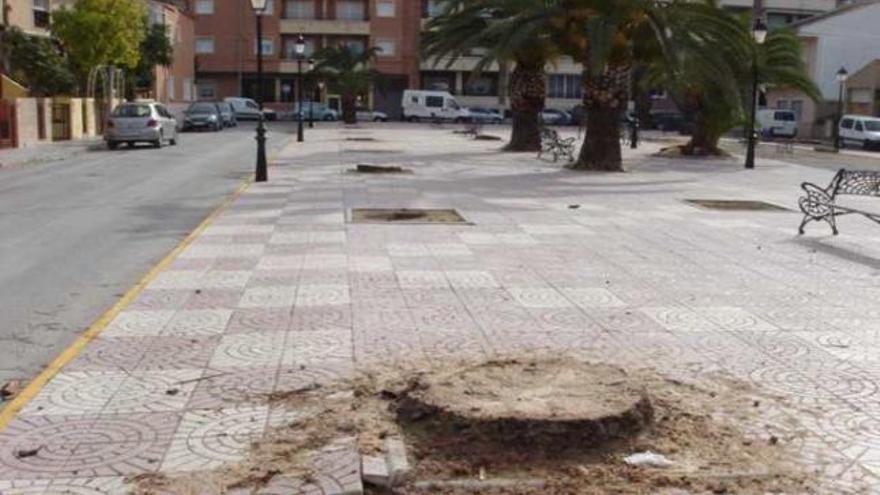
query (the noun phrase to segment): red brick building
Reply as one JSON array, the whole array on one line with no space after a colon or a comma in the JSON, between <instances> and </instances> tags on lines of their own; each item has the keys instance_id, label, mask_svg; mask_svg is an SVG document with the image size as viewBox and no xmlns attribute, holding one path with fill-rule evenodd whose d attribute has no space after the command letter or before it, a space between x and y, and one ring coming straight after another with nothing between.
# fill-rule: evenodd
<instances>
[{"instance_id":1,"label":"red brick building","mask_svg":"<svg viewBox=\"0 0 880 495\"><path fill-rule=\"evenodd\" d=\"M306 58L322 47L343 44L358 48L378 47L382 49L374 66L391 80L386 93L376 93L373 103L375 107L396 114L402 89L419 86L418 46L423 6L420 0L270 0L263 22L264 74L263 99L269 106L282 107L292 102L296 91L297 71L295 44L300 33L307 39ZM255 97L258 91L256 77L256 22L249 0L191 0L191 9L196 19L195 49L197 70L198 98L209 99L237 96ZM339 103L339 95L321 94L320 98L335 108ZM307 92L315 88L304 88Z\"/></svg>"}]
</instances>

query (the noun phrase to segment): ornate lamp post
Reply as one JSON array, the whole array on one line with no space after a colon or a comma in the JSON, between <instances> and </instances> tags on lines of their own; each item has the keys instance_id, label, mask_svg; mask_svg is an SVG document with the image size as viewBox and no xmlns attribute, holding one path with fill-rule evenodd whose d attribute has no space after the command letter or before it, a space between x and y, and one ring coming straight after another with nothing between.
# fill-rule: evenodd
<instances>
[{"instance_id":1,"label":"ornate lamp post","mask_svg":"<svg viewBox=\"0 0 880 495\"><path fill-rule=\"evenodd\" d=\"M833 136L834 136L834 150L839 151L841 146L839 130L841 121L844 111L843 105L844 91L845 84L848 77L848 73L845 67L841 67L836 74L836 78L839 84L839 90L836 119L835 117Z\"/></svg>"},{"instance_id":2,"label":"ornate lamp post","mask_svg":"<svg viewBox=\"0 0 880 495\"><path fill-rule=\"evenodd\" d=\"M753 78L751 108L748 132L748 146L745 164L745 169L753 169L755 166L755 152L757 137L757 133L755 129L757 108L758 104L758 86L759 82L758 71L758 54L756 49L753 55ZM759 17L755 22L752 33L755 41L759 45L763 44L767 35L767 27L763 20Z\"/></svg>"},{"instance_id":3,"label":"ornate lamp post","mask_svg":"<svg viewBox=\"0 0 880 495\"><path fill-rule=\"evenodd\" d=\"M298 119L297 142L303 142L304 140L303 119L304 121L305 115L303 105L303 86L302 65L306 46L304 38L301 34L295 44L295 51L297 59L298 76L297 85L297 97Z\"/></svg>"},{"instance_id":4,"label":"ornate lamp post","mask_svg":"<svg viewBox=\"0 0 880 495\"><path fill-rule=\"evenodd\" d=\"M257 140L257 158L256 165L255 182L264 182L268 181L266 150L265 146L266 140L265 116L263 114L263 54L262 31L262 17L267 7L267 0L250 0L256 19L257 57L257 101L260 111L260 115L258 120L256 142Z\"/></svg>"}]
</instances>

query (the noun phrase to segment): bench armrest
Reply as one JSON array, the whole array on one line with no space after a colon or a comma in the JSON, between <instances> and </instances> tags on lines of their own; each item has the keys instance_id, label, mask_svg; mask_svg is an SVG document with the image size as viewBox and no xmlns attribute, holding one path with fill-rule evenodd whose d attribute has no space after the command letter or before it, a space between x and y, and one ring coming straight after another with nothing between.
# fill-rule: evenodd
<instances>
[{"instance_id":1,"label":"bench armrest","mask_svg":"<svg viewBox=\"0 0 880 495\"><path fill-rule=\"evenodd\" d=\"M820 187L811 183L805 182L801 184L801 188L805 191L806 195L801 197L798 202L800 208L803 213L817 219L833 214L834 210L834 200L825 188Z\"/></svg>"}]
</instances>

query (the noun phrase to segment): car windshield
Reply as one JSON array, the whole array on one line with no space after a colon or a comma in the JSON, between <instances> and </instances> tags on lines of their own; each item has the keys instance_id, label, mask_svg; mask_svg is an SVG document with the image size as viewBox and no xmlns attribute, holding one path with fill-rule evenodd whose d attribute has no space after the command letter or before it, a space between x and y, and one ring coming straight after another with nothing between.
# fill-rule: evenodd
<instances>
[{"instance_id":1,"label":"car windshield","mask_svg":"<svg viewBox=\"0 0 880 495\"><path fill-rule=\"evenodd\" d=\"M149 105L121 105L114 110L112 115L115 117L124 117L128 118L145 117L151 116L151 110Z\"/></svg>"},{"instance_id":2,"label":"car windshield","mask_svg":"<svg viewBox=\"0 0 880 495\"><path fill-rule=\"evenodd\" d=\"M865 123L865 128L869 131L876 132L880 132L880 120L866 120Z\"/></svg>"},{"instance_id":3,"label":"car windshield","mask_svg":"<svg viewBox=\"0 0 880 495\"><path fill-rule=\"evenodd\" d=\"M189 113L216 113L217 109L216 105L211 103L195 103L190 106L187 111Z\"/></svg>"}]
</instances>

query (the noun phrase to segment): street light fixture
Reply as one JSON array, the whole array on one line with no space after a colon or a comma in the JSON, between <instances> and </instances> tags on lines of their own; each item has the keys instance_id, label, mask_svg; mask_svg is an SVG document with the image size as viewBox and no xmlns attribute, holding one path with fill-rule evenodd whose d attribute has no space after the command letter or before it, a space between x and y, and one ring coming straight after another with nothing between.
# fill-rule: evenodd
<instances>
[{"instance_id":1,"label":"street light fixture","mask_svg":"<svg viewBox=\"0 0 880 495\"><path fill-rule=\"evenodd\" d=\"M843 107L844 89L846 81L848 77L848 71L842 66L837 72L835 77L839 84L839 90L836 119L835 119L833 137L834 135L834 149L839 151L841 143L840 142L839 128L843 113Z\"/></svg>"},{"instance_id":2,"label":"street light fixture","mask_svg":"<svg viewBox=\"0 0 880 495\"><path fill-rule=\"evenodd\" d=\"M266 10L268 0L250 0L252 8L255 14L256 20L257 56L257 101L260 112L257 128L257 158L256 165L255 182L266 182L268 178L266 151L265 143L266 139L265 117L263 113L263 54L262 31L262 16Z\"/></svg>"},{"instance_id":3,"label":"street light fixture","mask_svg":"<svg viewBox=\"0 0 880 495\"><path fill-rule=\"evenodd\" d=\"M300 34L295 44L295 51L297 59L298 74L297 89L297 96L298 120L297 141L303 143L304 139L303 121L305 117L303 106L303 81L302 66L306 45L304 37Z\"/></svg>"},{"instance_id":4,"label":"street light fixture","mask_svg":"<svg viewBox=\"0 0 880 495\"><path fill-rule=\"evenodd\" d=\"M748 132L748 146L745 165L746 170L755 168L755 150L757 142L757 133L755 129L757 108L758 104L758 86L759 82L758 65L758 52L756 47L753 53L753 72L751 110ZM766 39L768 29L762 18L758 17L755 21L752 34L757 45L762 45Z\"/></svg>"},{"instance_id":5,"label":"street light fixture","mask_svg":"<svg viewBox=\"0 0 880 495\"><path fill-rule=\"evenodd\" d=\"M313 104L314 96L314 90L313 86L310 86L309 97L309 128L314 128L314 117L313 112L314 102ZM309 74L314 78L314 71L316 62L314 58L310 58L308 61L308 66Z\"/></svg>"}]
</instances>

